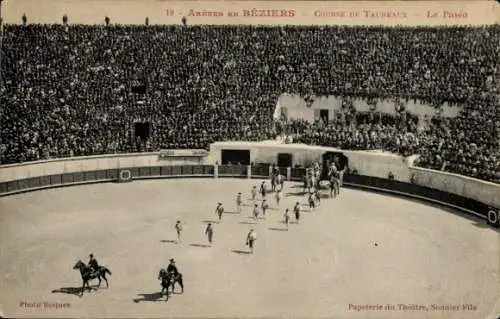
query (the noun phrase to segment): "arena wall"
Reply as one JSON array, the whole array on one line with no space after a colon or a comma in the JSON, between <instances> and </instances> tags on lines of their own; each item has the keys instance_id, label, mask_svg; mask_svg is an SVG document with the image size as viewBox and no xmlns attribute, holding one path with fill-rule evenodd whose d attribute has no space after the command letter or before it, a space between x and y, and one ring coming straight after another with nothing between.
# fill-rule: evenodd
<instances>
[{"instance_id":1,"label":"arena wall","mask_svg":"<svg viewBox=\"0 0 500 319\"><path fill-rule=\"evenodd\" d=\"M412 162L392 154L372 152L346 151L331 148L302 145L280 145L261 143L224 142L212 144L210 156L203 156L189 150L177 151L168 151L167 155L162 157L162 152L151 153L110 155L51 160L29 163L0 166L0 197L35 190L58 187L103 182L127 182L143 179L199 177L209 178L226 177L251 178L269 178L269 164L275 164L277 153L288 152L293 154L294 165L307 160L318 160L325 151L334 151L341 152L349 158L349 166L358 168L358 174L346 174L343 181L346 186L385 192L419 199L453 207L486 219L493 213L498 225L498 213L500 206L500 185L449 173L413 167ZM219 165L221 149L250 149L253 165ZM301 181L305 169L299 167L280 168L289 180ZM386 175L389 170L395 170L394 175L400 174L399 178L390 181ZM408 181L405 175L414 174L413 182Z\"/></svg>"},{"instance_id":2,"label":"arena wall","mask_svg":"<svg viewBox=\"0 0 500 319\"><path fill-rule=\"evenodd\" d=\"M202 164L206 163L207 157L197 155L198 150L176 150L174 154L162 158L162 152L121 154L115 154L81 157L77 157L39 161L19 164L5 165L0 166L0 182L6 182L19 180L36 177L60 174L106 170L110 169L114 170L122 168L157 167L168 165L170 166Z\"/></svg>"},{"instance_id":3,"label":"arena wall","mask_svg":"<svg viewBox=\"0 0 500 319\"><path fill-rule=\"evenodd\" d=\"M500 185L493 183L456 174L411 166L408 168L413 175L415 184L432 189L437 189L447 193L459 195L463 197L475 200L494 207L500 207Z\"/></svg>"},{"instance_id":4,"label":"arena wall","mask_svg":"<svg viewBox=\"0 0 500 319\"><path fill-rule=\"evenodd\" d=\"M277 164L277 158L279 153L287 153L292 154L292 166L306 166L314 162L321 161L322 154L326 152L338 152L342 153L349 158L349 168L352 170L357 170L358 174L363 175L381 178L387 178L389 173L392 172L396 181L410 182L411 174L407 165L405 158L391 153L376 151L353 151L327 147L315 146L311 146L303 144L284 144L273 142L264 143L246 142L217 142L212 144L210 148L210 163L221 163L221 150L241 149L250 150L250 161L253 163L260 163Z\"/></svg>"}]
</instances>

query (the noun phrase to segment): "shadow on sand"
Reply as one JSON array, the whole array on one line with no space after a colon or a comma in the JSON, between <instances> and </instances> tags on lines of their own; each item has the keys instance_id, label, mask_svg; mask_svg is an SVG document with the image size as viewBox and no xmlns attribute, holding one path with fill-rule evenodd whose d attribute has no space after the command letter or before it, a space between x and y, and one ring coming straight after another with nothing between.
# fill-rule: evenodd
<instances>
[{"instance_id":1,"label":"shadow on sand","mask_svg":"<svg viewBox=\"0 0 500 319\"><path fill-rule=\"evenodd\" d=\"M251 253L250 251L240 250L231 250L231 252L238 254L251 254Z\"/></svg>"},{"instance_id":2,"label":"shadow on sand","mask_svg":"<svg viewBox=\"0 0 500 319\"><path fill-rule=\"evenodd\" d=\"M267 229L275 231L288 231L288 229L286 228L280 228L270 227Z\"/></svg>"},{"instance_id":3,"label":"shadow on sand","mask_svg":"<svg viewBox=\"0 0 500 319\"><path fill-rule=\"evenodd\" d=\"M248 216L247 218L255 221L256 220L255 217L251 216ZM257 216L257 220L265 220L265 218L259 216L258 218Z\"/></svg>"},{"instance_id":4,"label":"shadow on sand","mask_svg":"<svg viewBox=\"0 0 500 319\"><path fill-rule=\"evenodd\" d=\"M240 221L239 224L251 225L255 225L258 223L254 222L244 221Z\"/></svg>"},{"instance_id":5,"label":"shadow on sand","mask_svg":"<svg viewBox=\"0 0 500 319\"><path fill-rule=\"evenodd\" d=\"M189 244L189 246L195 247L199 247L206 248L211 247L210 245L206 244Z\"/></svg>"},{"instance_id":6,"label":"shadow on sand","mask_svg":"<svg viewBox=\"0 0 500 319\"><path fill-rule=\"evenodd\" d=\"M490 229L497 232L498 233L500 233L500 229L496 228L493 227L487 224L486 221L472 221L472 225L479 228L485 228Z\"/></svg>"},{"instance_id":7,"label":"shadow on sand","mask_svg":"<svg viewBox=\"0 0 500 319\"><path fill-rule=\"evenodd\" d=\"M156 302L165 302L166 300L166 298L161 298L165 296L161 292L157 292L155 293L145 293L137 294L137 295L143 297L141 298L136 298L132 300L136 303L138 303L143 301Z\"/></svg>"},{"instance_id":8,"label":"shadow on sand","mask_svg":"<svg viewBox=\"0 0 500 319\"><path fill-rule=\"evenodd\" d=\"M64 287L50 291L53 293L61 293L65 294L72 295L80 296L81 290L81 286L79 287ZM85 287L84 292L87 291L91 291L95 290L96 291L98 290L97 285L91 285L89 289L89 287Z\"/></svg>"},{"instance_id":9,"label":"shadow on sand","mask_svg":"<svg viewBox=\"0 0 500 319\"><path fill-rule=\"evenodd\" d=\"M176 244L178 243L177 240L160 240L160 242L165 243L169 243Z\"/></svg>"},{"instance_id":10,"label":"shadow on sand","mask_svg":"<svg viewBox=\"0 0 500 319\"><path fill-rule=\"evenodd\" d=\"M219 224L219 221L213 220L204 220L201 222L206 224L210 223L215 224Z\"/></svg>"},{"instance_id":11,"label":"shadow on sand","mask_svg":"<svg viewBox=\"0 0 500 319\"><path fill-rule=\"evenodd\" d=\"M303 196L309 193L306 192L288 192L284 195L287 196Z\"/></svg>"}]
</instances>

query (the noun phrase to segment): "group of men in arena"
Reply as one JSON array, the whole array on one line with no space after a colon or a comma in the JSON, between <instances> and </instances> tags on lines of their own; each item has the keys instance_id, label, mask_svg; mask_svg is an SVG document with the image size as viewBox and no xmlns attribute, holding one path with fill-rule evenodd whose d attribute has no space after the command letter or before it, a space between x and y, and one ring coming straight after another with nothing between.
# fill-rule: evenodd
<instances>
[{"instance_id":1,"label":"group of men in arena","mask_svg":"<svg viewBox=\"0 0 500 319\"><path fill-rule=\"evenodd\" d=\"M266 198L267 191L265 182L261 182L260 189L262 197L261 209L264 219L269 208ZM245 243L253 254L255 241L257 240L257 234L254 229L250 229L246 237ZM259 216L259 208L256 202L257 187L253 186L250 192L251 198L254 205L253 216L256 220ZM178 277L179 273L175 260L172 257L166 270L170 274ZM99 267L98 263L93 254L89 255L88 269L93 272L97 271ZM310 208L315 208L315 201L320 199L317 187L313 193L310 193L308 199ZM214 230L212 223L208 223L205 231L209 244L212 245ZM301 213L301 207L300 202L296 202L293 208L293 213L295 217L295 222L299 224ZM174 227L177 235L178 243L181 243L181 236L183 229L182 222L177 220ZM329 167L329 171L328 176L338 180L338 170L333 162ZM291 213L289 208L286 208L283 216L287 231L289 229L289 225L291 218ZM215 212L221 222L224 211L223 203L219 202L216 207ZM238 191L236 198L236 205L240 214L243 202L242 193ZM318 172L320 168L320 164L316 163L313 167L314 172ZM284 189L276 190L276 194L281 194ZM277 195L276 200L279 207L279 198Z\"/></svg>"}]
</instances>

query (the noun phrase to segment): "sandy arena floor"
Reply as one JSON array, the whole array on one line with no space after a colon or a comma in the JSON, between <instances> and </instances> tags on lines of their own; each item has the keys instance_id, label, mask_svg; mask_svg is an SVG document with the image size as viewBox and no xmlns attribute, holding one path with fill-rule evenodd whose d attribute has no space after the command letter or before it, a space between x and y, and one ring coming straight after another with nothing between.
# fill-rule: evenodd
<instances>
[{"instance_id":1,"label":"sandy arena floor","mask_svg":"<svg viewBox=\"0 0 500 319\"><path fill-rule=\"evenodd\" d=\"M140 181L124 184L107 183L47 190L0 198L0 310L8 317L261 317L401 318L495 318L499 313L500 234L477 220L427 204L359 190L343 189L339 199L324 199L316 212L304 212L300 224L292 224L289 231L284 231L282 220L283 209L271 211L267 219L252 225L251 208L246 206L241 214L236 214L235 195L240 190L248 204L250 186L260 184L259 180L221 179L173 179ZM100 264L111 268L110 287L87 292L81 298L73 293L81 285L80 274L71 268L79 258L87 262L89 252L94 252ZM160 287L157 277L160 267L166 267L171 256L175 258L185 281L185 294L173 294L168 303L158 299ZM215 225L214 245L208 248L204 231L207 221L216 220L214 209L218 201L223 202L227 211L221 223ZM285 190L286 196L280 208L291 207L298 199L305 204L305 197L294 194L302 190L288 183ZM254 255L246 254L245 238L250 227L256 228L258 238ZM183 244L175 244L174 222L178 219L184 221ZM353 309L361 305L380 305L382 309ZM66 308L54 308L43 303L58 304Z\"/></svg>"}]
</instances>

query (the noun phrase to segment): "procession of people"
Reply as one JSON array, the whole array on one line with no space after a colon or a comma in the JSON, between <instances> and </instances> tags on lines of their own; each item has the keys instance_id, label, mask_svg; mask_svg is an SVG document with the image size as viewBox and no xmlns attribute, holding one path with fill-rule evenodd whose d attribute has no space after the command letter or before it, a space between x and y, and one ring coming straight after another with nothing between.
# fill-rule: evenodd
<instances>
[{"instance_id":1,"label":"procession of people","mask_svg":"<svg viewBox=\"0 0 500 319\"><path fill-rule=\"evenodd\" d=\"M249 204L245 204L243 198L242 192L237 192L235 200L237 214L242 214L244 205L250 207L250 217L255 221L269 219L271 210L276 210L284 212L283 217L279 222L285 224L288 231L291 220L291 214L295 217L294 224L299 224L301 218L301 214L304 210L300 201L297 201L293 207L285 207L279 206L284 196L284 177L277 168L272 168L270 176L270 189L266 181L262 181L259 185L253 185L250 190ZM318 161L308 168L305 178L308 182L308 187L304 194L306 203L310 210L313 211L321 204L321 191L322 189L320 181L323 167ZM341 182L341 172L338 168L334 160L326 164L328 188L330 192L330 197L335 198L339 195ZM219 221L208 222L204 231L209 247L213 245L214 229L213 223L222 223L225 210L222 202L218 202L214 211ZM177 221L174 227L177 234L177 242L181 244L181 239L182 225L181 221ZM274 197L276 202L276 206L272 207L266 195L273 192L275 193ZM255 238L250 241L247 236L246 245L253 254ZM252 236L256 237L256 232L252 228ZM260 198L257 198L257 194L260 194Z\"/></svg>"},{"instance_id":2,"label":"procession of people","mask_svg":"<svg viewBox=\"0 0 500 319\"><path fill-rule=\"evenodd\" d=\"M286 207L280 208L280 204L284 191L284 182L280 180L285 178L279 173L279 170L273 170L270 177L270 188L269 190L266 181L262 181L259 186L255 185L251 188L247 205L243 199L242 192L236 194L236 204L237 214L242 214L244 205L251 207L251 217L256 225L259 220L269 220L271 210L282 210L284 213L279 218L278 222L284 224L286 228L282 230L288 231L291 223L298 225L301 219L301 215L304 210L300 201L296 201L293 207ZM168 266L160 270L158 278L161 282L162 290L161 295L166 294L167 301L169 293L174 291L177 282L184 292L182 279L182 275L179 271L174 258L170 258ZM106 280L105 273L111 273L104 267L100 267L94 255L90 253L88 264L80 262L75 265L75 269L81 269L82 277L86 283L92 279L100 279L101 277ZM207 223L203 233L206 237L208 244L204 247L212 247L215 232L213 224L222 223L223 217L225 210L222 202L218 202L215 209L215 213L218 221L212 221ZM309 206L310 211L314 211L319 204L320 200L320 182L312 185L304 195ZM328 165L328 179L329 185L336 185L329 188L337 197L340 187L339 172L334 163ZM257 234L256 228L251 228L246 235L244 243L248 249L247 254L253 254L256 248ZM172 241L178 244L182 244L183 221L177 219L173 227L178 240ZM305 176L307 181L313 175L320 179L321 164L315 163L311 168L312 175ZM276 207L273 209L266 198L266 194L275 191ZM257 189L261 196L258 200L257 196ZM292 223L292 215L295 219Z\"/></svg>"}]
</instances>

